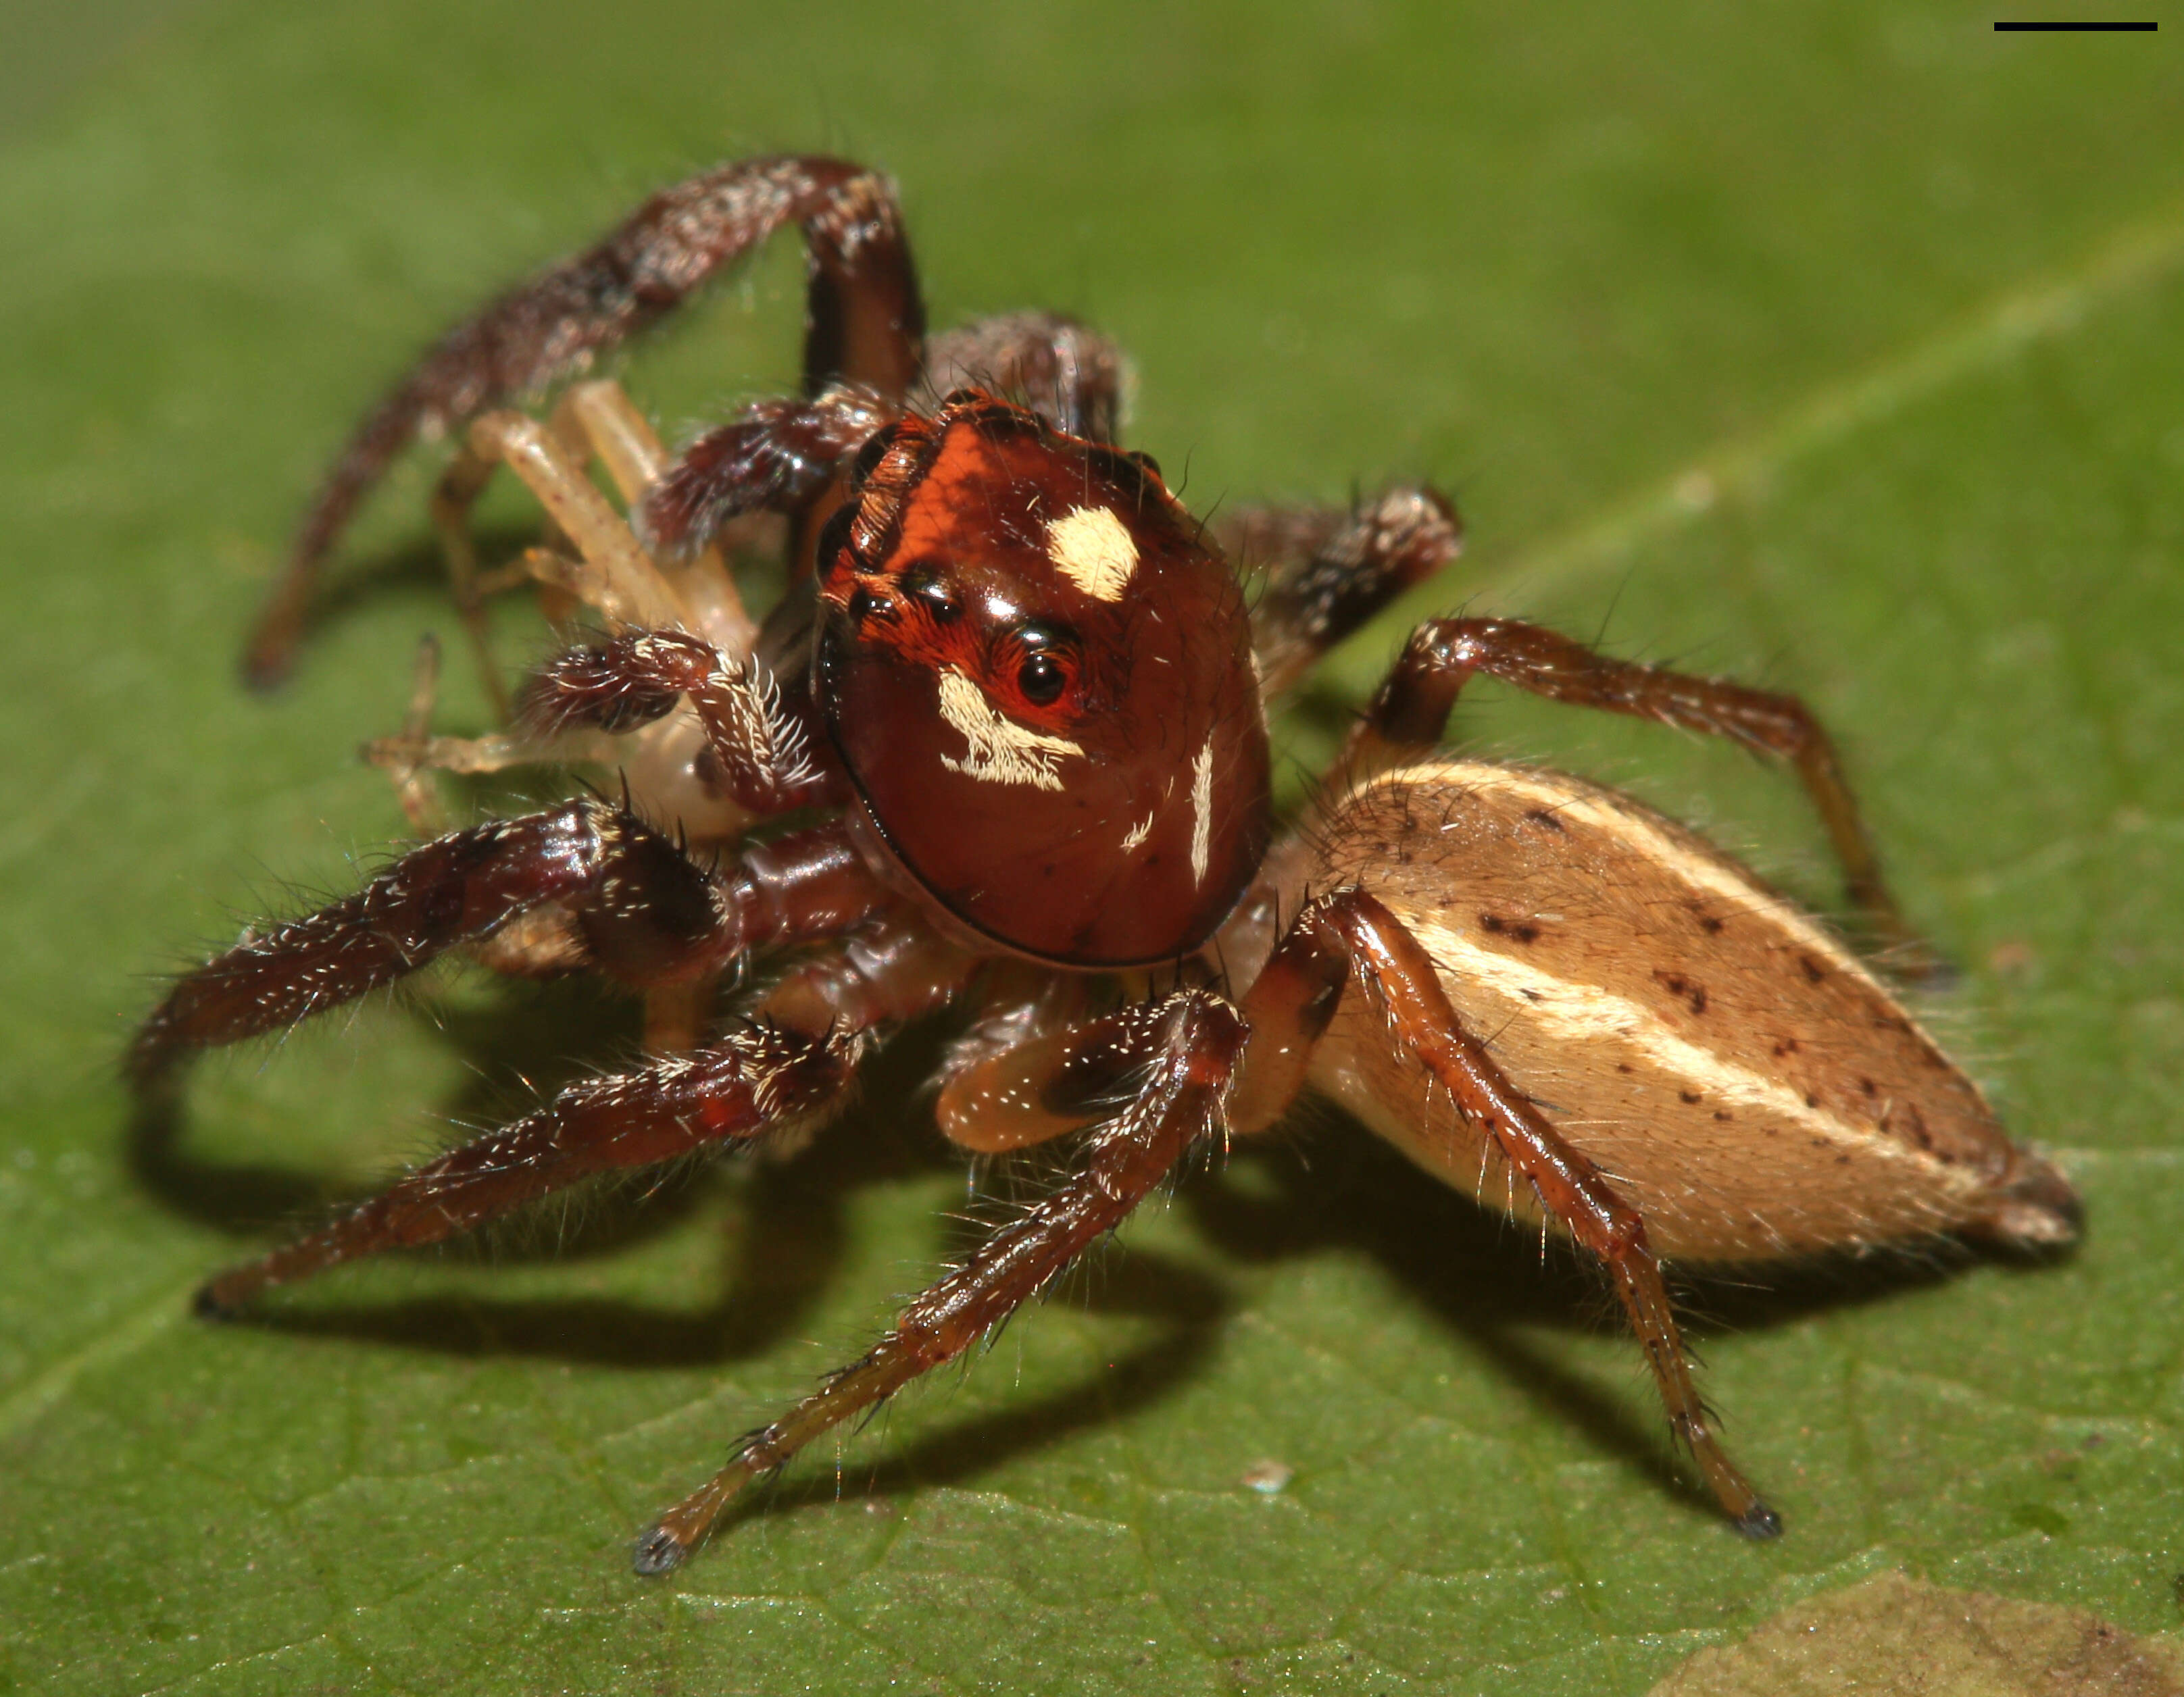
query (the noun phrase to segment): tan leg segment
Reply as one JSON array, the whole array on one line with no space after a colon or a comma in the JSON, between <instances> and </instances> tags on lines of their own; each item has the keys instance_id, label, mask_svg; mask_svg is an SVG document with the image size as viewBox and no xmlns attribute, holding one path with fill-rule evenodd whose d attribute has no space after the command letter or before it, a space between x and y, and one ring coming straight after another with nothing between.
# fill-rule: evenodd
<instances>
[{"instance_id":1,"label":"tan leg segment","mask_svg":"<svg viewBox=\"0 0 2184 1697\"><path fill-rule=\"evenodd\" d=\"M633 509L674 462L647 421L616 381L603 380L573 386L557 405L551 423L577 452L594 454L608 470L626 506ZM688 626L735 659L749 654L756 642L757 624L745 606L722 545L707 546L688 562L660 567L693 622Z\"/></svg>"}]
</instances>

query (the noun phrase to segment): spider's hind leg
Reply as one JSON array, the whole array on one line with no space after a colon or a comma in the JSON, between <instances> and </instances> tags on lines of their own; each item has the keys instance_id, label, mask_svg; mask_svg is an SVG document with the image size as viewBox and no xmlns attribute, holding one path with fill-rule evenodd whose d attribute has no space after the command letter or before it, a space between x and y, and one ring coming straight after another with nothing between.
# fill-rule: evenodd
<instances>
[{"instance_id":1,"label":"spider's hind leg","mask_svg":"<svg viewBox=\"0 0 2184 1697\"><path fill-rule=\"evenodd\" d=\"M1816 715L1796 696L1615 659L1546 628L1521 621L1489 618L1446 618L1420 625L1357 728L1345 758L1346 775L1357 782L1438 742L1458 693L1475 673L1485 674L1544 698L1622 714L1730 740L1789 763L1807 790L1843 869L1847 895L1882 941L1897 950L1896 968L1908 976L1946 979L1949 968L1908 922L1887 882L1832 739Z\"/></svg>"},{"instance_id":2,"label":"spider's hind leg","mask_svg":"<svg viewBox=\"0 0 2184 1697\"><path fill-rule=\"evenodd\" d=\"M1698 1394L1658 1259L1650 1246L1645 1221L1595 1164L1569 1142L1504 1072L1484 1042L1463 1027L1424 946L1384 904L1363 890L1351 887L1308 903L1259 982L1288 980L1300 1007L1322 1009L1315 1021L1321 1031L1334 1012L1332 999L1312 999L1312 985L1328 983L1335 964L1341 962L1377 1010L1390 1040L1418 1060L1448 1093L1461 1119L1480 1130L1517 1179L1529 1186L1541 1207L1607 1269L1644 1353L1674 1434L1689 1449L1723 1511L1747 1535L1770 1538L1781 1530L1780 1521L1728 1456ZM1292 1049L1271 1053L1267 1082L1293 1088L1306 1058ZM1249 1104L1239 1103L1239 1127L1245 1130ZM1248 1067L1240 1094L1249 1093L1254 1081Z\"/></svg>"}]
</instances>

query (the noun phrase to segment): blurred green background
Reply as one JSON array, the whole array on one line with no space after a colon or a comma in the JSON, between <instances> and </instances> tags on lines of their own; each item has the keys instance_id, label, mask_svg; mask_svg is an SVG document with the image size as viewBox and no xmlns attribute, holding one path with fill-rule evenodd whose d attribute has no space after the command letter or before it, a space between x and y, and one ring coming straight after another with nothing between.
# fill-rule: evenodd
<instances>
[{"instance_id":1,"label":"blurred green background","mask_svg":"<svg viewBox=\"0 0 2184 1697\"><path fill-rule=\"evenodd\" d=\"M14 8L0 80L0 497L8 600L0 727L14 778L0 857L0 1691L1630 1693L1798 1597L1886 1568L2098 1611L2137 1633L2176 1626L2184 1327L2177 1294L2184 611L2184 125L2174 18L2159 36L2001 36L1965 5L874 6L137 3ZM265 1323L214 1330L186 1317L191 1288L264 1236L632 1043L616 1004L454 977L200 1068L178 1143L134 1137L112 1060L169 971L259 914L346 890L402 823L355 745L397 725L420 631L453 632L421 514L431 456L408 460L344 552L339 593L286 693L251 699L233 682L237 640L313 477L357 411L419 343L486 292L598 231L655 183L740 151L844 151L899 175L937 320L1036 303L1086 314L1134 350L1143 379L1134 431L1201 507L1429 476L1457 491L1474 542L1462 569L1413 602L1541 617L1613 648L1802 691L1838 732L1908 904L1967 972L1935 1018L2025 1134L2056 1151L2088 1198L2084 1251L2047 1268L1940 1257L1698 1291L1708 1389L1791 1533L1763 1549L1729 1533L1669 1459L1635 1349L1606 1319L1597 1282L1330 1121L1189 1181L1066 1294L794 1474L668 1583L630 1578L626 1539L747 1428L855 1350L965 1238L963 1171L930 1132L913 1046L809 1154L549 1219L484 1255L365 1266L283 1299ZM1833 894L1818 835L1790 786L1736 754L1480 691L1459 718L1472 745L1602 774L1703 824L1813 902ZM786 243L626 369L671 431L790 380L800 265ZM1286 745L1308 763L1400 639L1401 618L1365 632L1331 665ZM460 665L442 725L479 721Z\"/></svg>"}]
</instances>

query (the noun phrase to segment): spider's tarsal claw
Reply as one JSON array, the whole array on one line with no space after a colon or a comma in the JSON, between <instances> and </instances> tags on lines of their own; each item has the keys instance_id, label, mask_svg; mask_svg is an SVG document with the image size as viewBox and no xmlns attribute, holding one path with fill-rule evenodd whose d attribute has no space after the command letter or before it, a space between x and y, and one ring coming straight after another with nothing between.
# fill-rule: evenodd
<instances>
[{"instance_id":1,"label":"spider's tarsal claw","mask_svg":"<svg viewBox=\"0 0 2184 1697\"><path fill-rule=\"evenodd\" d=\"M662 1525L655 1525L640 1537L632 1550L632 1561L634 1572L641 1576L652 1577L669 1572L682 1565L690 1553L690 1547Z\"/></svg>"},{"instance_id":2,"label":"spider's tarsal claw","mask_svg":"<svg viewBox=\"0 0 2184 1697\"><path fill-rule=\"evenodd\" d=\"M1748 1538L1760 1541L1771 1540L1780 1536L1783 1530L1783 1522L1779 1514L1764 1502L1756 1502L1735 1522L1737 1531Z\"/></svg>"}]
</instances>

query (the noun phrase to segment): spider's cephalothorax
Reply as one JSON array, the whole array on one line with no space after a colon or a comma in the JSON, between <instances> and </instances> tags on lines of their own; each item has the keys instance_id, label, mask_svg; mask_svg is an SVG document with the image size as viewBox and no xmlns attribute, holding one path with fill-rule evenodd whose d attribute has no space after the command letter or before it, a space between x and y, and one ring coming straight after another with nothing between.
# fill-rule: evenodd
<instances>
[{"instance_id":1,"label":"spider's cephalothorax","mask_svg":"<svg viewBox=\"0 0 2184 1697\"><path fill-rule=\"evenodd\" d=\"M1538 626L1480 618L1421 626L1362 719L1311 816L1273 841L1263 698L1457 549L1453 509L1432 489L1398 487L1347 509L1245 509L1201 526L1169 494L1150 459L1117 449L1123 362L1096 333L1042 314L994 318L928 341L909 248L886 181L839 160L785 158L729 164L658 195L599 246L521 287L443 337L365 420L325 482L249 651L259 682L286 670L320 562L367 487L415 434L463 428L435 504L460 609L498 693L480 609L493 589L534 582L557 616L588 607L604 632L538 671L506 730L468 741L426 736L424 690L405 735L375 747L427 840L347 899L246 939L176 984L137 1035L130 1070L149 1089L195 1049L281 1028L460 950L510 973L598 971L644 995L653 1063L574 1085L523 1119L424 1165L331 1226L214 1279L200 1306L231 1315L267 1288L382 1249L437 1242L585 1177L787 1132L829 1112L872 1044L908 1020L952 1004L970 1022L943 1060L935 1117L957 1144L989 1154L1075 1137L1071 1176L909 1305L872 1351L760 1432L638 1541L641 1572L679 1563L744 1483L980 1338L1126 1217L1195 1145L1264 1132L1309 1088L1337 1098L1428 1171L1566 1233L1611 1274L1678 1436L1738 1527L1766 1536L1780 1524L1727 1457L1693 1387L1660 1257L1730 1262L1958 1232L2024 1244L2070 1240L2076 1199L2056 1170L2009 1140L1978 1093L1847 948L1727 857L1623 796L1553 773L1442 756L1435 748L1457 693L1479 671L1547 697L1732 738L1791 762L1814 798L1866 920L1909 949L1829 737L1796 698L1611 659ZM811 278L803 393L758 403L670 458L615 385L576 384L543 423L493 404L568 375L790 222L805 232ZM446 831L432 775L529 761L618 768L624 796ZM473 558L466 510L501 464L537 492L560 539L491 573ZM761 626L745 613L731 561L755 548L782 554L789 588ZM714 988L755 957L800 944L806 952L723 1023ZM595 455L631 507L626 520L589 481Z\"/></svg>"},{"instance_id":2,"label":"spider's cephalothorax","mask_svg":"<svg viewBox=\"0 0 2184 1697\"><path fill-rule=\"evenodd\" d=\"M1233 570L1167 492L1150 462L1050 430L1029 412L966 390L928 420L907 417L872 445L881 448L837 548L822 547L814 687L832 743L886 851L975 938L1063 965L1086 967L1158 964L1190 954L1212 936L1257 871L1269 838L1268 751L1244 601Z\"/></svg>"}]
</instances>

